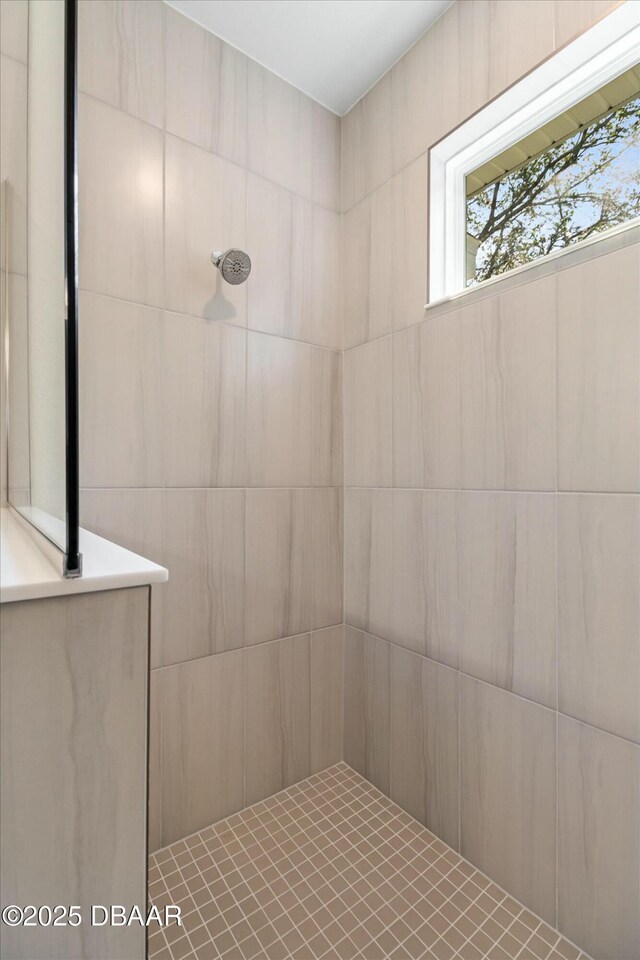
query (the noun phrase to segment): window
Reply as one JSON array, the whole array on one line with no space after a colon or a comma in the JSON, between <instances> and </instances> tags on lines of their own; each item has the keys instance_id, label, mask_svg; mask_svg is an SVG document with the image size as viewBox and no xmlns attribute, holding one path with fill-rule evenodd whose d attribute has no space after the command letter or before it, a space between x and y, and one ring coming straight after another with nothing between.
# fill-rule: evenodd
<instances>
[{"instance_id":1,"label":"window","mask_svg":"<svg viewBox=\"0 0 640 960\"><path fill-rule=\"evenodd\" d=\"M634 219L640 215L640 66L635 66L572 108L466 176L467 256L467 285L471 286Z\"/></svg>"},{"instance_id":2,"label":"window","mask_svg":"<svg viewBox=\"0 0 640 960\"><path fill-rule=\"evenodd\" d=\"M640 215L640 1L628 1L502 94L430 150L430 225L429 302L453 295L545 257L560 255L570 246L592 240L639 219Z\"/></svg>"}]
</instances>

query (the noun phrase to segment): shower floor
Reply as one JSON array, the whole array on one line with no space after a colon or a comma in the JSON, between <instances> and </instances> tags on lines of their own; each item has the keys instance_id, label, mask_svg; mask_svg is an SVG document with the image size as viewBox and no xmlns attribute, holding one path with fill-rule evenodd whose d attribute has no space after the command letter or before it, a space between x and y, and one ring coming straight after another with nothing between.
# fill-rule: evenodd
<instances>
[{"instance_id":1,"label":"shower floor","mask_svg":"<svg viewBox=\"0 0 640 960\"><path fill-rule=\"evenodd\" d=\"M153 904L177 903L182 907L183 927L175 926L149 933L149 958L156 960L244 960L287 960L358 958L372 960L426 958L440 960L588 960L587 956L516 901L342 762L150 856L149 893Z\"/></svg>"}]
</instances>

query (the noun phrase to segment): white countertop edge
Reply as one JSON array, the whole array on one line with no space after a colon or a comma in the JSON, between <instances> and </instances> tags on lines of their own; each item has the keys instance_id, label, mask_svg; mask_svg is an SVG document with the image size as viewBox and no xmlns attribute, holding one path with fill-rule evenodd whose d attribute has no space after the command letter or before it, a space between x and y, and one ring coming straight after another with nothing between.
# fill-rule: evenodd
<instances>
[{"instance_id":1,"label":"white countertop edge","mask_svg":"<svg viewBox=\"0 0 640 960\"><path fill-rule=\"evenodd\" d=\"M80 529L80 547L83 558L83 575L78 578L63 578L50 559L47 550L50 545L35 528L25 529L25 520L17 516L11 507L4 507L0 510L1 518L0 547L0 603L64 596L162 583L168 580L167 569L86 530Z\"/></svg>"}]
</instances>

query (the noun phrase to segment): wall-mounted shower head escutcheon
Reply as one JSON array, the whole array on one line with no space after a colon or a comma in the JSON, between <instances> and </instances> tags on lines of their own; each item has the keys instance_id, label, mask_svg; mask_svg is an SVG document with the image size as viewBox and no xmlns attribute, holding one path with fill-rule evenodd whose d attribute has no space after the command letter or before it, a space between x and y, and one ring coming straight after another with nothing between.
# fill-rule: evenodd
<instances>
[{"instance_id":1,"label":"wall-mounted shower head escutcheon","mask_svg":"<svg viewBox=\"0 0 640 960\"><path fill-rule=\"evenodd\" d=\"M231 284L236 285L243 283L248 277L251 271L252 264L249 255L242 250L235 248L231 248L224 252L214 251L211 256L211 260L215 267L219 269L224 280Z\"/></svg>"}]
</instances>

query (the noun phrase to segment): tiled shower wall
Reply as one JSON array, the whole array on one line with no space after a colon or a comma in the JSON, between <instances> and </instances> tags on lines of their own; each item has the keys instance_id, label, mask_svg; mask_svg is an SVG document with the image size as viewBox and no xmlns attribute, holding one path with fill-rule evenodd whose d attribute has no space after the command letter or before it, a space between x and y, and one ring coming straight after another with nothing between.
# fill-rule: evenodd
<instances>
[{"instance_id":1,"label":"tiled shower wall","mask_svg":"<svg viewBox=\"0 0 640 960\"><path fill-rule=\"evenodd\" d=\"M339 297L340 215L340 124L338 118L158 0L81 0L79 41L81 486L82 524L169 567L170 582L152 595L150 849L170 843L342 758L342 328ZM209 259L212 249L245 248L253 259L252 277L241 287L223 285Z\"/></svg>"},{"instance_id":2,"label":"tiled shower wall","mask_svg":"<svg viewBox=\"0 0 640 960\"><path fill-rule=\"evenodd\" d=\"M427 312L427 149L459 122L611 8L609 3L458 1L342 121L345 285L345 760L470 860L597 958L640 957L639 877L640 691L639 613L640 499L639 247L637 230L583 262L573 253L552 274L536 268L516 280Z\"/></svg>"}]
</instances>

